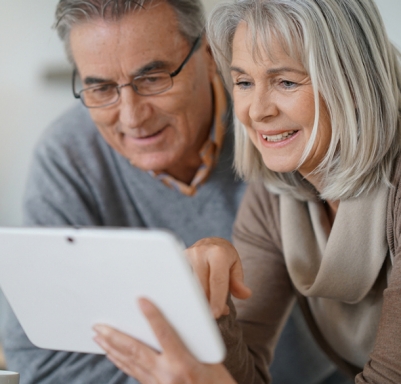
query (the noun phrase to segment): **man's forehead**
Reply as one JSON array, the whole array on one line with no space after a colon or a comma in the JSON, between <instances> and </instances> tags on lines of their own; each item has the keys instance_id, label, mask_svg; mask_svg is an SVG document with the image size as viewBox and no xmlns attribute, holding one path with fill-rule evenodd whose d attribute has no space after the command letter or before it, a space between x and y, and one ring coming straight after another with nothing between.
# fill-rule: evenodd
<instances>
[{"instance_id":1,"label":"man's forehead","mask_svg":"<svg viewBox=\"0 0 401 384\"><path fill-rule=\"evenodd\" d=\"M181 52L188 49L189 44L179 31L177 23L174 19L170 22L165 19L164 23L156 23L147 17L140 17L136 11L118 20L109 21L101 19L91 20L75 26L71 31L70 40L71 52L78 69L82 66L100 65L105 62L121 61L122 65L127 64L127 60L131 60L131 66L130 71L135 71L134 75L140 75L150 70L159 69L167 69L182 56ZM156 12L155 17L160 18L160 14Z\"/></svg>"},{"instance_id":2,"label":"man's forehead","mask_svg":"<svg viewBox=\"0 0 401 384\"><path fill-rule=\"evenodd\" d=\"M159 39L163 36L167 35L173 37L182 36L178 20L177 15L172 6L165 1L160 1L146 6L135 10L131 10L117 18L113 17L99 16L98 15L76 21L71 27L71 31L78 29L83 29L80 27L85 26L85 30L95 29L97 30L101 29L105 30L120 29L122 33L134 35L147 36Z\"/></svg>"}]
</instances>

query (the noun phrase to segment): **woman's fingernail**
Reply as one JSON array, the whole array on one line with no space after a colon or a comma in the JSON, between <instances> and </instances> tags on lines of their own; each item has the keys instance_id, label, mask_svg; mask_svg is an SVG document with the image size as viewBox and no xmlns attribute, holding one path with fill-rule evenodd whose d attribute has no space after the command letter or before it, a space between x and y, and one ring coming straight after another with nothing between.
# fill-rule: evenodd
<instances>
[{"instance_id":1,"label":"woman's fingernail","mask_svg":"<svg viewBox=\"0 0 401 384\"><path fill-rule=\"evenodd\" d=\"M92 327L92 329L96 332L100 334L106 334L106 327L105 327L102 325L97 324Z\"/></svg>"},{"instance_id":2,"label":"woman's fingernail","mask_svg":"<svg viewBox=\"0 0 401 384\"><path fill-rule=\"evenodd\" d=\"M152 304L145 298L139 298L138 301L138 303L142 311L143 312L147 313L153 309Z\"/></svg>"}]
</instances>

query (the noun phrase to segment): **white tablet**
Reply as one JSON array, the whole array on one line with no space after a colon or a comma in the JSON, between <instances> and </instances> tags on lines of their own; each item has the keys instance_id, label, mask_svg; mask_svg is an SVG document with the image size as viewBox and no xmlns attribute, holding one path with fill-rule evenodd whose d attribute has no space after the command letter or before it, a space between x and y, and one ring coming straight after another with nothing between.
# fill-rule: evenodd
<instances>
[{"instance_id":1,"label":"white tablet","mask_svg":"<svg viewBox=\"0 0 401 384\"><path fill-rule=\"evenodd\" d=\"M162 230L96 228L92 229L56 228L0 228L0 285L12 308L31 342L40 348L88 353L104 354L103 350L93 341L93 325L99 323L107 324L135 337L160 351L160 346L137 303L138 297L146 297L157 305L176 330L193 355L202 362L211 363L221 362L225 355L225 349L221 336L202 289L183 253L184 246L172 233Z\"/></svg>"}]
</instances>

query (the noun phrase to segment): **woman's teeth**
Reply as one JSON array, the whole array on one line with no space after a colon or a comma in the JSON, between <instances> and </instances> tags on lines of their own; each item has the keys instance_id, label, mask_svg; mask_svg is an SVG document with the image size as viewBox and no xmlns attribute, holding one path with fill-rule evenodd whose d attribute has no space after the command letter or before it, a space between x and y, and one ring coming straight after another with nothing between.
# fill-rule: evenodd
<instances>
[{"instance_id":1,"label":"woman's teeth","mask_svg":"<svg viewBox=\"0 0 401 384\"><path fill-rule=\"evenodd\" d=\"M293 135L296 131L292 130L292 131L285 132L281 134L275 135L270 135L272 136L266 135L262 135L262 138L267 141L272 142L276 142L284 140Z\"/></svg>"}]
</instances>

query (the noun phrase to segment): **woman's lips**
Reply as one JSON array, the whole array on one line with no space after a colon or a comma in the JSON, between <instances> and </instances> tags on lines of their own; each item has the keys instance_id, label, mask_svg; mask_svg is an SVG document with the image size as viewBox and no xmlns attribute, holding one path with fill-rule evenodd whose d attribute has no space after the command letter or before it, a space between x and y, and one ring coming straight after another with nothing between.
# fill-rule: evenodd
<instances>
[{"instance_id":1,"label":"woman's lips","mask_svg":"<svg viewBox=\"0 0 401 384\"><path fill-rule=\"evenodd\" d=\"M258 132L259 139L261 140L262 145L266 146L271 147L283 146L294 140L299 134L299 130L291 129L293 130L285 130L266 132Z\"/></svg>"},{"instance_id":2,"label":"woman's lips","mask_svg":"<svg viewBox=\"0 0 401 384\"><path fill-rule=\"evenodd\" d=\"M295 133L298 131L292 130L290 131L288 131L281 133L273 135L266 135L262 134L262 138L267 141L272 142L276 142L284 140L290 137Z\"/></svg>"}]
</instances>

